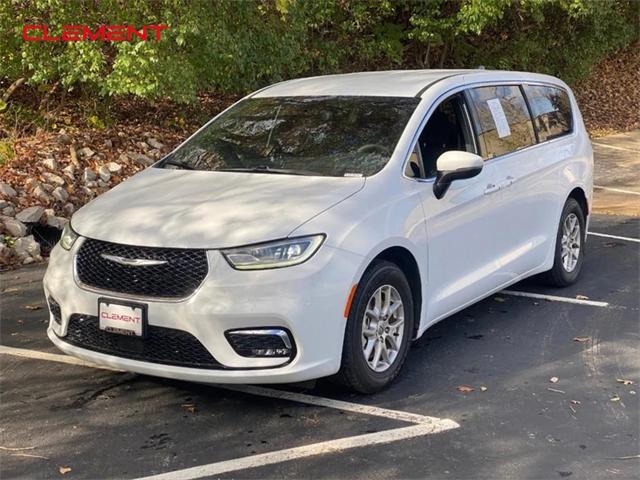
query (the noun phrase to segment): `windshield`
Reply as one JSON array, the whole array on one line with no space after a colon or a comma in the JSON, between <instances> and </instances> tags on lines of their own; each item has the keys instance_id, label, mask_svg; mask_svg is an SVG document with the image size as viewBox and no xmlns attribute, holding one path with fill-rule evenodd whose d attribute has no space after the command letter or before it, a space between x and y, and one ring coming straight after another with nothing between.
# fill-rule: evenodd
<instances>
[{"instance_id":1,"label":"windshield","mask_svg":"<svg viewBox=\"0 0 640 480\"><path fill-rule=\"evenodd\" d=\"M419 101L415 98L346 96L330 97L287 97L253 98L242 101L212 122L162 161L159 167L217 171L234 171L329 176L370 176L381 170L388 161L402 132Z\"/></svg>"}]
</instances>

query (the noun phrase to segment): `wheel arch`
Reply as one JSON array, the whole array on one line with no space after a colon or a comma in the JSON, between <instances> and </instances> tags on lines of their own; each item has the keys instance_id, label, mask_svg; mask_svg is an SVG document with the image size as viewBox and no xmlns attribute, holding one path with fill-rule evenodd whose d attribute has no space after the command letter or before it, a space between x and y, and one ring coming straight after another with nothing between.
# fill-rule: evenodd
<instances>
[{"instance_id":1,"label":"wheel arch","mask_svg":"<svg viewBox=\"0 0 640 480\"><path fill-rule=\"evenodd\" d=\"M406 277L411 288L413 303L414 324L413 326L412 339L415 339L419 330L422 305L422 281L419 266L417 260L410 250L402 246L392 246L384 249L371 259L365 270L366 271L375 260L384 260L395 264L402 270Z\"/></svg>"},{"instance_id":2,"label":"wheel arch","mask_svg":"<svg viewBox=\"0 0 640 480\"><path fill-rule=\"evenodd\" d=\"M569 194L567 198L572 198L576 200L580 206L583 211L585 218L589 216L590 211L589 209L589 205L586 194L583 188L579 187L575 187Z\"/></svg>"}]
</instances>

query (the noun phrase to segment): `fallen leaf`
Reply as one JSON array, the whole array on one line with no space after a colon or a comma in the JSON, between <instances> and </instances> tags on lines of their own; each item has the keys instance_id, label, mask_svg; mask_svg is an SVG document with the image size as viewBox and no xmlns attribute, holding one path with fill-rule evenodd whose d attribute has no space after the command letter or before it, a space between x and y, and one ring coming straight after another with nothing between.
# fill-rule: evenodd
<instances>
[{"instance_id":1,"label":"fallen leaf","mask_svg":"<svg viewBox=\"0 0 640 480\"><path fill-rule=\"evenodd\" d=\"M483 392L487 391L487 387L485 386L480 386L480 390Z\"/></svg>"},{"instance_id":2,"label":"fallen leaf","mask_svg":"<svg viewBox=\"0 0 640 480\"><path fill-rule=\"evenodd\" d=\"M557 383L559 380L559 378L554 376L555 377L551 377L549 381L552 383Z\"/></svg>"},{"instance_id":3,"label":"fallen leaf","mask_svg":"<svg viewBox=\"0 0 640 480\"><path fill-rule=\"evenodd\" d=\"M502 297L496 297L498 296L494 297L494 299L496 302L503 303L507 300L506 299Z\"/></svg>"},{"instance_id":4,"label":"fallen leaf","mask_svg":"<svg viewBox=\"0 0 640 480\"><path fill-rule=\"evenodd\" d=\"M611 402L616 402L620 401L620 398L617 394L609 400L613 401Z\"/></svg>"},{"instance_id":5,"label":"fallen leaf","mask_svg":"<svg viewBox=\"0 0 640 480\"><path fill-rule=\"evenodd\" d=\"M43 308L42 306L38 305L25 305L24 308L30 310L39 310Z\"/></svg>"},{"instance_id":6,"label":"fallen leaf","mask_svg":"<svg viewBox=\"0 0 640 480\"><path fill-rule=\"evenodd\" d=\"M64 475L72 471L72 468L67 466L59 466L59 473L62 475Z\"/></svg>"},{"instance_id":7,"label":"fallen leaf","mask_svg":"<svg viewBox=\"0 0 640 480\"><path fill-rule=\"evenodd\" d=\"M585 343L591 341L591 338L587 336L583 337L575 337L574 336L573 341L581 343Z\"/></svg>"},{"instance_id":8,"label":"fallen leaf","mask_svg":"<svg viewBox=\"0 0 640 480\"><path fill-rule=\"evenodd\" d=\"M575 405L580 405L581 403L580 401L576 400L570 400L571 403Z\"/></svg>"},{"instance_id":9,"label":"fallen leaf","mask_svg":"<svg viewBox=\"0 0 640 480\"><path fill-rule=\"evenodd\" d=\"M632 385L634 382L630 380L626 379L621 379L617 378L616 381L625 385Z\"/></svg>"},{"instance_id":10,"label":"fallen leaf","mask_svg":"<svg viewBox=\"0 0 640 480\"><path fill-rule=\"evenodd\" d=\"M475 389L472 387L465 385L461 385L457 387L457 390L463 393L469 393L474 391Z\"/></svg>"},{"instance_id":11,"label":"fallen leaf","mask_svg":"<svg viewBox=\"0 0 640 480\"><path fill-rule=\"evenodd\" d=\"M187 412L195 414L196 412L196 405L192 403L187 403L181 405L183 409L185 409Z\"/></svg>"},{"instance_id":12,"label":"fallen leaf","mask_svg":"<svg viewBox=\"0 0 640 480\"><path fill-rule=\"evenodd\" d=\"M581 300L589 300L589 297L584 295L576 295L576 299Z\"/></svg>"},{"instance_id":13,"label":"fallen leaf","mask_svg":"<svg viewBox=\"0 0 640 480\"><path fill-rule=\"evenodd\" d=\"M3 293L12 293L19 292L19 289L15 287L11 287L4 290L3 289Z\"/></svg>"}]
</instances>

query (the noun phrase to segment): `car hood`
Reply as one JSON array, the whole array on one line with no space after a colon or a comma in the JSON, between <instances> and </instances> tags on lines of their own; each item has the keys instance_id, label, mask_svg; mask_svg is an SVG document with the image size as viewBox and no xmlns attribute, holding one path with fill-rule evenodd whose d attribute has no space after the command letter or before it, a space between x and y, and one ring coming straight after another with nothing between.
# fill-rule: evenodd
<instances>
[{"instance_id":1,"label":"car hood","mask_svg":"<svg viewBox=\"0 0 640 480\"><path fill-rule=\"evenodd\" d=\"M118 243L155 247L194 248L219 248L237 246L286 237L303 223L359 191L364 186L365 178L320 177L251 173L195 171L149 168L97 198L74 214L71 224L73 229L82 236Z\"/></svg>"}]
</instances>

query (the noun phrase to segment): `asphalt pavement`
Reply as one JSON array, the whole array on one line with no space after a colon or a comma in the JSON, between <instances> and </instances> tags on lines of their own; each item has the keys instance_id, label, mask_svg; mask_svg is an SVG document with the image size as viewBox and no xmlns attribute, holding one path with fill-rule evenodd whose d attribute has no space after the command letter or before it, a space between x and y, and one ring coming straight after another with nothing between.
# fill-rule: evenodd
<instances>
[{"instance_id":1,"label":"asphalt pavement","mask_svg":"<svg viewBox=\"0 0 640 480\"><path fill-rule=\"evenodd\" d=\"M550 289L531 279L514 286L509 290L568 299L577 303L499 293L432 327L412 348L398 381L382 393L366 396L345 393L326 381L311 388L281 385L277 390L237 391L59 362L61 355L46 337L47 313L41 286L43 266L1 273L0 363L0 471L2 478L132 478L166 473L165 478L396 478L476 479L480 478L571 479L639 478L640 466L640 254L640 218L595 215L589 230L609 237L590 235L584 268L578 284L565 289ZM448 428L422 428L423 419L430 425L456 425ZM294 392L288 399L276 398L283 391ZM405 420L402 411L416 415Z\"/></svg>"}]
</instances>

